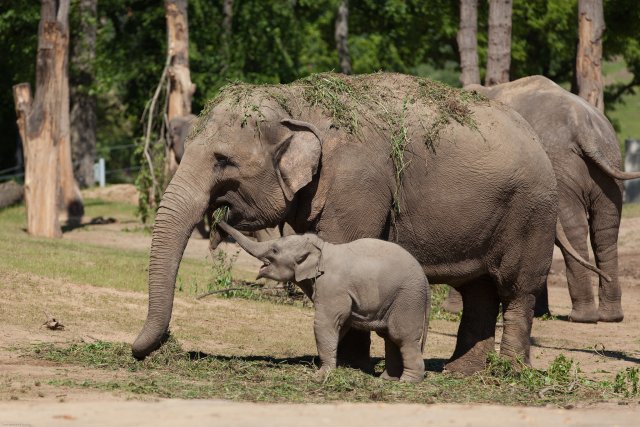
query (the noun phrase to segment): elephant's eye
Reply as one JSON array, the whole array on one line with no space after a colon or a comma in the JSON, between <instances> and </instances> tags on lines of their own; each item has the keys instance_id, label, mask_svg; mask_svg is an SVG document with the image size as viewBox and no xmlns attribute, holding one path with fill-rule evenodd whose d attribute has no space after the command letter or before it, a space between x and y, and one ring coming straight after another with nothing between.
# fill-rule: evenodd
<instances>
[{"instance_id":1,"label":"elephant's eye","mask_svg":"<svg viewBox=\"0 0 640 427\"><path fill-rule=\"evenodd\" d=\"M216 163L216 167L223 168L227 167L228 166L232 166L236 165L226 156L221 154L215 154Z\"/></svg>"}]
</instances>

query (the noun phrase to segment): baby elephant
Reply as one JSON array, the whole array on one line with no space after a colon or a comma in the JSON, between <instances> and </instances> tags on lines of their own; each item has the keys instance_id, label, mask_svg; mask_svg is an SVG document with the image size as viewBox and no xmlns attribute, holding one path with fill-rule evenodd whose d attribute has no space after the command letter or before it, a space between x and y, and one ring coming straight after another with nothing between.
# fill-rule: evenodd
<instances>
[{"instance_id":1,"label":"baby elephant","mask_svg":"<svg viewBox=\"0 0 640 427\"><path fill-rule=\"evenodd\" d=\"M350 328L377 332L385 341L386 369L382 375L384 379L418 382L424 378L424 365L422 354L426 337L430 307L430 289L425 275L419 263L405 250L396 244L376 239L362 239L344 244L331 244L312 234L293 235L265 242L253 242L227 224L221 221L220 228L230 235L249 253L264 263L257 276L284 282L289 281L296 282L315 305L314 330L321 366L318 376L324 378L336 365L338 342Z\"/></svg>"}]
</instances>

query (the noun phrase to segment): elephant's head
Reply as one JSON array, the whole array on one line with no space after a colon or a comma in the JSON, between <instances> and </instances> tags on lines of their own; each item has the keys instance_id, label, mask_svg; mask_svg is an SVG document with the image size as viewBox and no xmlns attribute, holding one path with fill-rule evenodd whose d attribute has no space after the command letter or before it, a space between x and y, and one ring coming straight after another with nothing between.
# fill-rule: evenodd
<instances>
[{"instance_id":1,"label":"elephant's head","mask_svg":"<svg viewBox=\"0 0 640 427\"><path fill-rule=\"evenodd\" d=\"M266 278L283 282L290 281L299 282L317 277L321 272L320 261L324 242L314 234L292 235L270 241L260 242L253 241L222 221L219 225L223 230L234 238L238 244L250 254L263 262L258 274L257 278Z\"/></svg>"},{"instance_id":2,"label":"elephant's head","mask_svg":"<svg viewBox=\"0 0 640 427\"><path fill-rule=\"evenodd\" d=\"M171 316L176 276L183 253L192 230L208 210L224 206L229 208L228 221L239 229L249 231L274 226L283 222L295 194L309 183L318 170L321 156L321 142L317 129L311 124L291 119L277 102L261 99L248 101L246 105L255 105L259 107L239 111L232 97L227 97L211 108L194 123L192 133L187 139L185 152L179 167L164 194L157 213L153 231L149 270L149 309L146 323L132 347L134 357L142 359L160 346L167 332Z\"/></svg>"},{"instance_id":3,"label":"elephant's head","mask_svg":"<svg viewBox=\"0 0 640 427\"><path fill-rule=\"evenodd\" d=\"M176 161L180 164L184 151L184 143L191 130L192 125L197 116L190 114L185 116L175 117L169 121L168 125L169 129L169 140L175 154Z\"/></svg>"}]
</instances>

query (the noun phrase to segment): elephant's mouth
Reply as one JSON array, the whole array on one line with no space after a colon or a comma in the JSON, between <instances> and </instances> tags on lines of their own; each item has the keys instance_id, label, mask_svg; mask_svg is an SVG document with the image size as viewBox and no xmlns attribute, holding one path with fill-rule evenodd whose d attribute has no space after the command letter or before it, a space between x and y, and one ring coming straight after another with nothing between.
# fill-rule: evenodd
<instances>
[{"instance_id":1,"label":"elephant's mouth","mask_svg":"<svg viewBox=\"0 0 640 427\"><path fill-rule=\"evenodd\" d=\"M263 263L264 264L260 267L258 275L261 276L265 273L266 273L267 269L270 267L271 263L269 260L265 259L261 259L261 260Z\"/></svg>"}]
</instances>

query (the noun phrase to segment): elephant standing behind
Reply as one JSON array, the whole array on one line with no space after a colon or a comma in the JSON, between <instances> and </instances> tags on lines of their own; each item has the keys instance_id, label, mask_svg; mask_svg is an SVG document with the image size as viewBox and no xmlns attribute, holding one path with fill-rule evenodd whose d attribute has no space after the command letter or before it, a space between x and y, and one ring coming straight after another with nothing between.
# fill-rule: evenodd
<instances>
[{"instance_id":1,"label":"elephant standing behind","mask_svg":"<svg viewBox=\"0 0 640 427\"><path fill-rule=\"evenodd\" d=\"M206 210L228 206L228 223L243 231L257 230L287 222L299 233L311 230L328 242L343 243L366 237L395 241L411 253L420 263L432 283L450 283L460 289L465 307L453 356L445 368L469 374L484 368L487 354L494 349L496 319L502 302L504 323L501 354L529 362L530 336L535 296L543 289L552 258L557 214L557 188L551 164L530 126L512 109L479 96L424 79L396 74L380 73L352 77L329 73L316 75L285 85L261 85L231 84L209 103L194 127L180 165L161 201L153 231L149 271L149 310L146 323L132 347L134 357L143 358L162 344L171 318L176 274L189 235ZM351 330L340 343L339 356L369 363L370 335Z\"/></svg>"},{"instance_id":2,"label":"elephant standing behind","mask_svg":"<svg viewBox=\"0 0 640 427\"><path fill-rule=\"evenodd\" d=\"M543 76L533 76L490 87L471 85L464 88L476 91L491 99L502 102L517 111L536 131L551 161L558 184L559 204L559 219L571 244L583 258L588 259L587 236L590 237L596 263L612 280L599 279L599 305L596 309L589 272L563 249L569 290L573 306L569 319L576 322L618 322L623 320L618 272L617 240L621 214L623 193L621 180L639 178L640 173L625 173L619 169L622 161L616 133L606 117L593 106L580 97L569 92Z\"/></svg>"}]
</instances>

